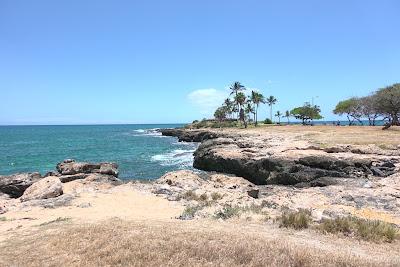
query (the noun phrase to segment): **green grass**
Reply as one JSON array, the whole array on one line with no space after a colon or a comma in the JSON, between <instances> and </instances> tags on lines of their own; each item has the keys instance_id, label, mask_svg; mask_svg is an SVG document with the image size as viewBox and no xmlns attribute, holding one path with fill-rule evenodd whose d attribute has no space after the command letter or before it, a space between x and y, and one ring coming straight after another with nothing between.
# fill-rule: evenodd
<instances>
[{"instance_id":1,"label":"green grass","mask_svg":"<svg viewBox=\"0 0 400 267\"><path fill-rule=\"evenodd\" d=\"M348 236L352 235L359 238L363 240L369 241L380 242L382 241L387 242L393 242L399 236L399 232L397 228L393 225L388 223L377 220L369 220L352 217L343 217L345 218L327 219L323 220L321 224L316 227L324 233L329 233L336 234L340 233Z\"/></svg>"},{"instance_id":2,"label":"green grass","mask_svg":"<svg viewBox=\"0 0 400 267\"><path fill-rule=\"evenodd\" d=\"M312 221L311 216L311 212L308 210L300 210L296 212L288 211L284 211L281 216L277 218L280 227L291 228L298 230L305 229L309 227Z\"/></svg>"},{"instance_id":3,"label":"green grass","mask_svg":"<svg viewBox=\"0 0 400 267\"><path fill-rule=\"evenodd\" d=\"M7 218L5 217L0 217L0 221L7 221Z\"/></svg>"}]
</instances>

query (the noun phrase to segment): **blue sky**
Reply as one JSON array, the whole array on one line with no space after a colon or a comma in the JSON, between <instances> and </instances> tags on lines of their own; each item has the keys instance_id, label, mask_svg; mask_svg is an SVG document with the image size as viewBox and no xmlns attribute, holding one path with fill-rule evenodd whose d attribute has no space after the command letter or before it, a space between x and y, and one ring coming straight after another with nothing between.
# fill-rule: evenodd
<instances>
[{"instance_id":1,"label":"blue sky","mask_svg":"<svg viewBox=\"0 0 400 267\"><path fill-rule=\"evenodd\" d=\"M337 119L331 112L337 101L347 97L365 95L378 88L400 81L400 17L400 2L396 0L368 1L233 1L148 0L144 1L40 1L0 0L0 124L74 124L97 123L162 123L187 122L210 115L217 104L225 98L229 84L237 80L250 88L258 89L266 95L274 95L279 99L275 109L283 111L301 105L316 95L315 102L321 106L325 119ZM267 106L260 109L260 118L267 117Z\"/></svg>"}]
</instances>

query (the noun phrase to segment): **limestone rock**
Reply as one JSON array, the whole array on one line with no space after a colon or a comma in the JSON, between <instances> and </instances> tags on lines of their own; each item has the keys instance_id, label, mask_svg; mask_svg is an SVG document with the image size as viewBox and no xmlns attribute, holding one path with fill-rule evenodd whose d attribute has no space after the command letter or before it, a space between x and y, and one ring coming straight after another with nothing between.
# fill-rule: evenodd
<instances>
[{"instance_id":1,"label":"limestone rock","mask_svg":"<svg viewBox=\"0 0 400 267\"><path fill-rule=\"evenodd\" d=\"M23 195L24 191L34 183L41 179L41 177L39 173L35 172L36 173L27 173L15 174L7 176L0 176L0 192L7 194L13 198L17 198Z\"/></svg>"},{"instance_id":2,"label":"limestone rock","mask_svg":"<svg viewBox=\"0 0 400 267\"><path fill-rule=\"evenodd\" d=\"M20 199L22 203L23 202L31 200L46 199L53 198L57 197L63 194L62 185L62 184L59 178L54 176L50 176L45 178L44 178L33 184L28 188L25 190L24 194L23 194Z\"/></svg>"},{"instance_id":3,"label":"limestone rock","mask_svg":"<svg viewBox=\"0 0 400 267\"><path fill-rule=\"evenodd\" d=\"M83 173L87 174L90 173L97 173L111 175L115 177L118 177L118 164L114 163L104 162L106 163L98 163L78 162L73 161L75 160L68 159L70 160L65 160L57 165L57 171L62 175L73 175Z\"/></svg>"},{"instance_id":4,"label":"limestone rock","mask_svg":"<svg viewBox=\"0 0 400 267\"><path fill-rule=\"evenodd\" d=\"M173 186L181 188L187 190L192 190L197 188L206 182L200 177L196 174L191 171L183 170L179 171L177 171L168 173L163 176L156 181L157 184L166 184L170 186Z\"/></svg>"}]
</instances>

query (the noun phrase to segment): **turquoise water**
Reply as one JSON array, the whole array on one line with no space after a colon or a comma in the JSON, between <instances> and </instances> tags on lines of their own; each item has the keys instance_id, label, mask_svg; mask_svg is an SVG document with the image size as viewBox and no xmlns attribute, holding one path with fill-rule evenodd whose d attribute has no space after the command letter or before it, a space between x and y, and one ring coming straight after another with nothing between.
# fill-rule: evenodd
<instances>
[{"instance_id":1,"label":"turquoise water","mask_svg":"<svg viewBox=\"0 0 400 267\"><path fill-rule=\"evenodd\" d=\"M175 125L101 125L79 126L0 126L0 175L22 172L38 171L43 174L50 170L54 170L57 163L67 158L71 158L81 161L91 161L95 162L106 161L117 162L120 166L120 178L127 179L152 179L157 178L169 171L181 169L192 169L193 153L197 145L192 143L178 143L174 137L164 137L153 130L159 128L168 128L182 126L177 124Z\"/></svg>"}]
</instances>

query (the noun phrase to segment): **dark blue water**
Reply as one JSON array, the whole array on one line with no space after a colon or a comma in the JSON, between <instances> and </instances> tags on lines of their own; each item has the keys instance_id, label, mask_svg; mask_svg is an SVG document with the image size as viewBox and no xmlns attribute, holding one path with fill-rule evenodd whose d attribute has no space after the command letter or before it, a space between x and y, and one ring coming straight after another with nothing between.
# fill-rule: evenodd
<instances>
[{"instance_id":1,"label":"dark blue water","mask_svg":"<svg viewBox=\"0 0 400 267\"><path fill-rule=\"evenodd\" d=\"M120 177L124 179L153 179L159 177L167 172L180 169L192 169L193 154L197 144L189 143L178 143L174 137L164 137L153 130L157 128L164 128L177 127L183 125L91 125L89 126L0 126L0 175L22 172L40 171L43 175L46 171L54 170L57 163L67 158L71 158L81 161L91 161L95 162L108 161L117 162L120 166Z\"/></svg>"}]
</instances>

